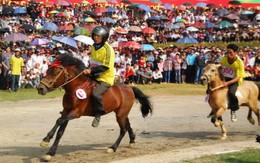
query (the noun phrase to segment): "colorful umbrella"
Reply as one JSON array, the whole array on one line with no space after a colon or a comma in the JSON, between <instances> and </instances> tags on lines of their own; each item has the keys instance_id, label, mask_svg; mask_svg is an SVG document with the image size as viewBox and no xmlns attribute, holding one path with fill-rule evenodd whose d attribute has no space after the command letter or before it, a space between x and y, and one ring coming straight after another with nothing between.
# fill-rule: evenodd
<instances>
[{"instance_id":1,"label":"colorful umbrella","mask_svg":"<svg viewBox=\"0 0 260 163\"><path fill-rule=\"evenodd\" d=\"M121 34L127 34L129 32L125 29L120 27L116 29L115 28L115 32Z\"/></svg>"},{"instance_id":2,"label":"colorful umbrella","mask_svg":"<svg viewBox=\"0 0 260 163\"><path fill-rule=\"evenodd\" d=\"M156 34L156 32L153 28L149 27L146 27L142 29L142 32L145 34Z\"/></svg>"},{"instance_id":3,"label":"colorful umbrella","mask_svg":"<svg viewBox=\"0 0 260 163\"><path fill-rule=\"evenodd\" d=\"M22 41L29 40L29 37L21 33L13 33L11 34L6 36L3 40L6 41L14 41L12 42Z\"/></svg>"},{"instance_id":4,"label":"colorful umbrella","mask_svg":"<svg viewBox=\"0 0 260 163\"><path fill-rule=\"evenodd\" d=\"M105 17L101 19L101 21L113 24L117 23L116 22L116 21L109 17Z\"/></svg>"},{"instance_id":5,"label":"colorful umbrella","mask_svg":"<svg viewBox=\"0 0 260 163\"><path fill-rule=\"evenodd\" d=\"M57 31L58 29L58 27L55 23L51 22L45 22L47 23L43 24L43 29L51 31Z\"/></svg>"},{"instance_id":6,"label":"colorful umbrella","mask_svg":"<svg viewBox=\"0 0 260 163\"><path fill-rule=\"evenodd\" d=\"M73 24L67 24L69 25L61 26L60 25L59 30L62 31L70 31L74 30L74 28Z\"/></svg>"},{"instance_id":7,"label":"colorful umbrella","mask_svg":"<svg viewBox=\"0 0 260 163\"><path fill-rule=\"evenodd\" d=\"M194 43L198 43L199 42L195 39L187 36L185 37L183 37L177 40L177 43L184 44Z\"/></svg>"},{"instance_id":8,"label":"colorful umbrella","mask_svg":"<svg viewBox=\"0 0 260 163\"><path fill-rule=\"evenodd\" d=\"M96 7L94 10L95 13L100 13L107 12L107 8L105 7Z\"/></svg>"},{"instance_id":9,"label":"colorful umbrella","mask_svg":"<svg viewBox=\"0 0 260 163\"><path fill-rule=\"evenodd\" d=\"M55 3L58 5L65 6L72 6L70 5L72 4L67 1L63 0L59 0Z\"/></svg>"},{"instance_id":10,"label":"colorful umbrella","mask_svg":"<svg viewBox=\"0 0 260 163\"><path fill-rule=\"evenodd\" d=\"M241 5L241 2L237 0L233 0L229 2L229 4L234 5Z\"/></svg>"},{"instance_id":11,"label":"colorful umbrella","mask_svg":"<svg viewBox=\"0 0 260 163\"><path fill-rule=\"evenodd\" d=\"M163 4L163 7L168 10L172 10L173 8L171 4L167 3Z\"/></svg>"},{"instance_id":12,"label":"colorful umbrella","mask_svg":"<svg viewBox=\"0 0 260 163\"><path fill-rule=\"evenodd\" d=\"M194 27L190 26L191 27L186 28L186 31L189 31L194 32L200 30Z\"/></svg>"},{"instance_id":13,"label":"colorful umbrella","mask_svg":"<svg viewBox=\"0 0 260 163\"><path fill-rule=\"evenodd\" d=\"M130 26L128 30L134 32L142 32L142 31L141 27L137 26Z\"/></svg>"},{"instance_id":14,"label":"colorful umbrella","mask_svg":"<svg viewBox=\"0 0 260 163\"><path fill-rule=\"evenodd\" d=\"M149 51L154 50L156 49L150 44L142 44L141 50L145 51Z\"/></svg>"},{"instance_id":15,"label":"colorful umbrella","mask_svg":"<svg viewBox=\"0 0 260 163\"><path fill-rule=\"evenodd\" d=\"M126 42L121 42L120 41L119 46L122 47L133 49L140 49L141 47L142 46L138 43L134 41L128 41Z\"/></svg>"},{"instance_id":16,"label":"colorful umbrella","mask_svg":"<svg viewBox=\"0 0 260 163\"><path fill-rule=\"evenodd\" d=\"M92 23L96 22L96 20L90 17L88 17L83 20L86 22Z\"/></svg>"},{"instance_id":17,"label":"colorful umbrella","mask_svg":"<svg viewBox=\"0 0 260 163\"><path fill-rule=\"evenodd\" d=\"M74 39L68 36L61 36L57 37L56 36L52 37L52 39L59 42L72 47L77 48L78 48L77 43Z\"/></svg>"},{"instance_id":18,"label":"colorful umbrella","mask_svg":"<svg viewBox=\"0 0 260 163\"><path fill-rule=\"evenodd\" d=\"M33 40L30 42L30 45L34 46L35 45L44 45L49 43L50 41L48 39L42 38L37 38Z\"/></svg>"},{"instance_id":19,"label":"colorful umbrella","mask_svg":"<svg viewBox=\"0 0 260 163\"><path fill-rule=\"evenodd\" d=\"M74 34L79 35L83 35L90 36L90 30L85 29L87 28L81 27L76 27L74 31Z\"/></svg>"},{"instance_id":20,"label":"colorful umbrella","mask_svg":"<svg viewBox=\"0 0 260 163\"><path fill-rule=\"evenodd\" d=\"M93 39L90 37L82 35L80 35L75 37L74 38L74 39L87 45L93 45L94 43Z\"/></svg>"}]
</instances>

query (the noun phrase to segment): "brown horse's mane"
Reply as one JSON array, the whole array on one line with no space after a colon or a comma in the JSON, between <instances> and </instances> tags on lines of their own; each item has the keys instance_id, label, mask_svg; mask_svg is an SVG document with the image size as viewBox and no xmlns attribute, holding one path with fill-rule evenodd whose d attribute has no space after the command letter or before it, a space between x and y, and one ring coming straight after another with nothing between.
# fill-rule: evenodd
<instances>
[{"instance_id":1,"label":"brown horse's mane","mask_svg":"<svg viewBox=\"0 0 260 163\"><path fill-rule=\"evenodd\" d=\"M72 54L66 53L62 53L64 54L60 54L52 64L51 66L55 66L53 65L57 66L59 64L65 67L70 67L74 66L77 70L77 71L81 72L82 71L86 68L85 64L79 59L72 56Z\"/></svg>"}]
</instances>

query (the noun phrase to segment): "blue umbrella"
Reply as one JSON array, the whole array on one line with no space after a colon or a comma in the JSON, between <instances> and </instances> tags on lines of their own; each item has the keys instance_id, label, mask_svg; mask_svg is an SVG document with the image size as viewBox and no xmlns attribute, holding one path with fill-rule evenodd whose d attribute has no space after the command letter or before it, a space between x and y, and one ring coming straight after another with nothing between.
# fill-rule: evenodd
<instances>
[{"instance_id":1,"label":"blue umbrella","mask_svg":"<svg viewBox=\"0 0 260 163\"><path fill-rule=\"evenodd\" d=\"M38 38L34 39L34 40L30 42L30 45L44 45L49 43L50 41L48 39L42 38Z\"/></svg>"},{"instance_id":2,"label":"blue umbrella","mask_svg":"<svg viewBox=\"0 0 260 163\"><path fill-rule=\"evenodd\" d=\"M179 29L181 27L179 25L175 24L171 24L167 26L164 28L171 29Z\"/></svg>"},{"instance_id":3,"label":"blue umbrella","mask_svg":"<svg viewBox=\"0 0 260 163\"><path fill-rule=\"evenodd\" d=\"M142 44L141 50L146 51L155 50L155 48L150 44Z\"/></svg>"},{"instance_id":4,"label":"blue umbrella","mask_svg":"<svg viewBox=\"0 0 260 163\"><path fill-rule=\"evenodd\" d=\"M147 5L143 4L139 4L138 7L139 8L143 10L148 12L152 12L152 11Z\"/></svg>"},{"instance_id":5,"label":"blue umbrella","mask_svg":"<svg viewBox=\"0 0 260 163\"><path fill-rule=\"evenodd\" d=\"M113 24L117 23L116 22L116 21L109 17L105 17L101 19L101 21Z\"/></svg>"},{"instance_id":6,"label":"blue umbrella","mask_svg":"<svg viewBox=\"0 0 260 163\"><path fill-rule=\"evenodd\" d=\"M56 37L58 36L53 36L52 39L59 42L67 45L78 49L77 42L72 38L68 36L62 36Z\"/></svg>"},{"instance_id":7,"label":"blue umbrella","mask_svg":"<svg viewBox=\"0 0 260 163\"><path fill-rule=\"evenodd\" d=\"M150 21L160 21L160 17L158 16L150 16L152 17L148 17L147 20Z\"/></svg>"},{"instance_id":8,"label":"blue umbrella","mask_svg":"<svg viewBox=\"0 0 260 163\"><path fill-rule=\"evenodd\" d=\"M206 3L200 2L201 3L197 3L196 6L199 7L206 7L208 5Z\"/></svg>"},{"instance_id":9,"label":"blue umbrella","mask_svg":"<svg viewBox=\"0 0 260 163\"><path fill-rule=\"evenodd\" d=\"M213 28L217 26L213 23L211 22L206 22L205 25L206 28Z\"/></svg>"},{"instance_id":10,"label":"blue umbrella","mask_svg":"<svg viewBox=\"0 0 260 163\"><path fill-rule=\"evenodd\" d=\"M255 13L249 10L244 10L246 11L242 11L241 14L244 15L250 15Z\"/></svg>"},{"instance_id":11,"label":"blue umbrella","mask_svg":"<svg viewBox=\"0 0 260 163\"><path fill-rule=\"evenodd\" d=\"M113 12L119 10L116 8L112 7L108 7L107 12Z\"/></svg>"},{"instance_id":12,"label":"blue umbrella","mask_svg":"<svg viewBox=\"0 0 260 163\"><path fill-rule=\"evenodd\" d=\"M44 24L43 25L43 29L51 31L57 31L58 30L58 26L54 23L52 22L48 22Z\"/></svg>"},{"instance_id":13,"label":"blue umbrella","mask_svg":"<svg viewBox=\"0 0 260 163\"><path fill-rule=\"evenodd\" d=\"M199 42L195 39L187 36L185 37L183 37L177 40L177 43L184 44L193 43L197 43Z\"/></svg>"},{"instance_id":14,"label":"blue umbrella","mask_svg":"<svg viewBox=\"0 0 260 163\"><path fill-rule=\"evenodd\" d=\"M14 10L14 14L22 14L27 13L27 12L26 8L15 8Z\"/></svg>"},{"instance_id":15,"label":"blue umbrella","mask_svg":"<svg viewBox=\"0 0 260 163\"><path fill-rule=\"evenodd\" d=\"M168 10L172 10L173 8L171 4L167 3L163 4L163 7Z\"/></svg>"}]
</instances>

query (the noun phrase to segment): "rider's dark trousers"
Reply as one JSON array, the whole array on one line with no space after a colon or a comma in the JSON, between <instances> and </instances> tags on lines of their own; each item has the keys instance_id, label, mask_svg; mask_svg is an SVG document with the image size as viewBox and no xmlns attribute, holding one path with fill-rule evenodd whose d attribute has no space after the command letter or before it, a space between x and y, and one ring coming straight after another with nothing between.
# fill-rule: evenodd
<instances>
[{"instance_id":1,"label":"rider's dark trousers","mask_svg":"<svg viewBox=\"0 0 260 163\"><path fill-rule=\"evenodd\" d=\"M235 111L239 109L238 99L235 94L237 90L238 84L238 82L237 82L235 83L234 83L228 86L229 88L228 92L229 106L231 110L231 111Z\"/></svg>"},{"instance_id":2,"label":"rider's dark trousers","mask_svg":"<svg viewBox=\"0 0 260 163\"><path fill-rule=\"evenodd\" d=\"M102 99L102 95L107 91L110 86L110 85L106 84L108 83L102 82L98 82L96 85L96 86L93 90L91 97L94 105L94 114L97 115L101 115L105 113L104 109L103 108Z\"/></svg>"}]
</instances>

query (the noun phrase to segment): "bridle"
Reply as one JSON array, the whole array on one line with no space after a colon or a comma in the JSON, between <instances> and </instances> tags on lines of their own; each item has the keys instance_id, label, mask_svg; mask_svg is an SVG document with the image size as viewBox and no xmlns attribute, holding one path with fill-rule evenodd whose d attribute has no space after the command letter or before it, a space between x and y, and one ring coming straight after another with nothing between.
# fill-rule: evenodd
<instances>
[{"instance_id":1,"label":"bridle","mask_svg":"<svg viewBox=\"0 0 260 163\"><path fill-rule=\"evenodd\" d=\"M61 65L56 67L62 70L56 75L54 79L48 80L45 78L42 79L40 83L41 84L45 85L48 89L54 88L54 89L63 87L64 86L71 82L77 78L82 74L83 74L83 71L81 72L73 78L71 80L69 74L67 71L66 67L65 67ZM57 80L64 72L65 78L65 82L59 86L55 86L55 84Z\"/></svg>"},{"instance_id":2,"label":"bridle","mask_svg":"<svg viewBox=\"0 0 260 163\"><path fill-rule=\"evenodd\" d=\"M210 83L208 83L208 89L212 92L223 87L225 86L222 84L213 88L212 88ZM206 75L201 75L205 77L208 82L209 80L211 78Z\"/></svg>"}]
</instances>

